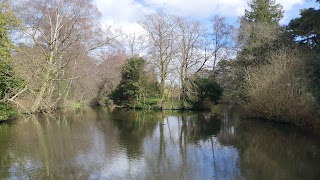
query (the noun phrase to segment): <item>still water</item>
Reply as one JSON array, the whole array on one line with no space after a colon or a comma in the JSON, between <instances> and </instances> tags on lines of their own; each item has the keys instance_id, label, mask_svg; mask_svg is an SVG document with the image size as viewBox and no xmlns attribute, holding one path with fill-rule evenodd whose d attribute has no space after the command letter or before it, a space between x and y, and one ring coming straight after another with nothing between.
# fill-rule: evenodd
<instances>
[{"instance_id":1,"label":"still water","mask_svg":"<svg viewBox=\"0 0 320 180\"><path fill-rule=\"evenodd\" d=\"M298 179L316 179L320 177L320 139L292 127L257 121L240 119L239 112L231 107L224 106L217 109L219 113L207 112L173 112L169 111L161 112L133 111L98 109L88 109L80 111L64 112L58 113L52 116L44 116L21 118L9 124L0 124L0 179L167 179Z\"/></svg>"}]
</instances>

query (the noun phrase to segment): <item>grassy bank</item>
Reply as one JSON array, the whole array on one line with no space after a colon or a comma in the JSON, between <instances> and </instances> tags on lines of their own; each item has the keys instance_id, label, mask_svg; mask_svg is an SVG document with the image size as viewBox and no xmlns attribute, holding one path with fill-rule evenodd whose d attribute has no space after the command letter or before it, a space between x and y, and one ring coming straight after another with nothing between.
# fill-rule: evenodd
<instances>
[{"instance_id":1,"label":"grassy bank","mask_svg":"<svg viewBox=\"0 0 320 180\"><path fill-rule=\"evenodd\" d=\"M65 107L63 108L70 109L80 109L85 108L89 106L88 103L79 101L76 102L74 101L67 103Z\"/></svg>"}]
</instances>

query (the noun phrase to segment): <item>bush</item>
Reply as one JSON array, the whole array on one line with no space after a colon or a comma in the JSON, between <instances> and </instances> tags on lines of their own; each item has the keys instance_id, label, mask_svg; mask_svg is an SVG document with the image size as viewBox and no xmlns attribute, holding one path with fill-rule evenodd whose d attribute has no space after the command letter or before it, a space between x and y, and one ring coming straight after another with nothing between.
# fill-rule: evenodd
<instances>
[{"instance_id":1,"label":"bush","mask_svg":"<svg viewBox=\"0 0 320 180\"><path fill-rule=\"evenodd\" d=\"M253 117L272 119L272 120L290 122L299 125L315 124L311 120L313 119L312 115L314 111L314 98L308 91L307 87L308 83L306 76L305 67L301 57L297 51L283 49L271 55L270 58L269 64L258 67L249 68L246 73L244 88L248 98L247 101L243 101L242 103L246 110L248 116Z\"/></svg>"},{"instance_id":2,"label":"bush","mask_svg":"<svg viewBox=\"0 0 320 180\"><path fill-rule=\"evenodd\" d=\"M134 107L134 108L139 109L159 109L160 107L160 105L161 99L148 98L142 99L144 98L140 99L141 100L137 103L136 104Z\"/></svg>"},{"instance_id":3,"label":"bush","mask_svg":"<svg viewBox=\"0 0 320 180\"><path fill-rule=\"evenodd\" d=\"M197 77L196 82L198 89L198 100L196 104L196 107L199 108L211 108L209 107L213 104L211 103L218 103L222 96L223 90L221 87L214 79L210 78L198 78Z\"/></svg>"},{"instance_id":4,"label":"bush","mask_svg":"<svg viewBox=\"0 0 320 180\"><path fill-rule=\"evenodd\" d=\"M0 103L0 122L3 121L4 121L8 120L12 118L16 115L16 111L9 105L8 104Z\"/></svg>"},{"instance_id":5,"label":"bush","mask_svg":"<svg viewBox=\"0 0 320 180\"><path fill-rule=\"evenodd\" d=\"M133 108L135 107L138 108L149 107L149 105L154 106L152 102L146 102L152 104L146 104L145 100L149 98L153 98L159 95L159 87L156 78L152 78L145 69L145 61L141 58L133 57L135 58L128 59L127 63L123 66L121 72L122 78L120 83L115 90L111 92L109 96L114 102L117 105Z\"/></svg>"}]
</instances>

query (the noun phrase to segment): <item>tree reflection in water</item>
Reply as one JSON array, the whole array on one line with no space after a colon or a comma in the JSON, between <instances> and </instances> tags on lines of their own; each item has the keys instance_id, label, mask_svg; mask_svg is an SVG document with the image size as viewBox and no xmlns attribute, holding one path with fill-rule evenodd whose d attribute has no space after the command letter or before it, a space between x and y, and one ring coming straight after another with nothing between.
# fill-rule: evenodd
<instances>
[{"instance_id":1,"label":"tree reflection in water","mask_svg":"<svg viewBox=\"0 0 320 180\"><path fill-rule=\"evenodd\" d=\"M319 176L320 152L318 137L305 135L305 133L291 127L285 127L259 121L240 120L239 112L232 107L223 106L215 112L189 112L167 111L158 112L150 111L133 111L97 109L89 109L78 111L61 112L51 117L41 116L33 116L26 119L22 118L10 124L0 124L0 131L0 178L41 179L120 179L224 179L300 179L304 177L311 179Z\"/></svg>"}]
</instances>

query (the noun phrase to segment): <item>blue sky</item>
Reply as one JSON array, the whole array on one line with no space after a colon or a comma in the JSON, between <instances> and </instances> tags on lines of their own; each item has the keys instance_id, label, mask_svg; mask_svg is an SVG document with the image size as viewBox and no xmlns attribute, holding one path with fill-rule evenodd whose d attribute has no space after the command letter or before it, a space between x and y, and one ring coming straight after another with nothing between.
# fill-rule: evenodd
<instances>
[{"instance_id":1,"label":"blue sky","mask_svg":"<svg viewBox=\"0 0 320 180\"><path fill-rule=\"evenodd\" d=\"M234 22L239 16L243 15L244 11L247 7L247 0L93 0L102 14L102 25L116 25L123 28L124 32L129 33L141 31L141 27L137 23L137 21L147 14L153 12L160 11L185 17L193 18L201 21L207 24L213 16L218 15L226 17L230 23ZM319 8L319 5L315 3L315 0L276 0L277 3L280 3L285 11L284 17L280 23L283 24L287 24L291 19L299 16L300 9L312 7L316 7Z\"/></svg>"}]
</instances>

